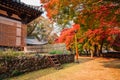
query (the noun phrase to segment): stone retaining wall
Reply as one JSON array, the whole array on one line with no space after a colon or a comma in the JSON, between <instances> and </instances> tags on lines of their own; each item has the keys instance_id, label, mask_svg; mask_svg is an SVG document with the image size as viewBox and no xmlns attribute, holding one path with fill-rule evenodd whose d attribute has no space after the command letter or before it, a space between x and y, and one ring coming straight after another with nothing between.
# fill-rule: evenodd
<instances>
[{"instance_id":1,"label":"stone retaining wall","mask_svg":"<svg viewBox=\"0 0 120 80\"><path fill-rule=\"evenodd\" d=\"M50 61L48 60L47 56L39 56L25 57L26 56L22 57L12 57L8 56L10 57L0 57L0 79L2 79L8 77L19 75L23 73L37 70L49 67L51 67ZM55 55L62 64L67 63L74 62L74 54L63 54L59 55Z\"/></svg>"}]
</instances>

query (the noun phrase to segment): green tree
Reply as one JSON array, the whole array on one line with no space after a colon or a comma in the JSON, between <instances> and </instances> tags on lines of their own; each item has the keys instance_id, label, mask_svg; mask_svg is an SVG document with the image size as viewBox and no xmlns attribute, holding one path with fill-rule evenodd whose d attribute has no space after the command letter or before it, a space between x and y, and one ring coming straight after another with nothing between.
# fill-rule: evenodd
<instances>
[{"instance_id":1,"label":"green tree","mask_svg":"<svg viewBox=\"0 0 120 80\"><path fill-rule=\"evenodd\" d=\"M36 37L39 41L43 40L46 41L50 41L51 36L54 36L52 35L51 34L53 30L53 26L49 20L44 18L45 17L39 17L39 18L35 20L29 24L28 23L27 32L28 33L27 36L30 37Z\"/></svg>"}]
</instances>

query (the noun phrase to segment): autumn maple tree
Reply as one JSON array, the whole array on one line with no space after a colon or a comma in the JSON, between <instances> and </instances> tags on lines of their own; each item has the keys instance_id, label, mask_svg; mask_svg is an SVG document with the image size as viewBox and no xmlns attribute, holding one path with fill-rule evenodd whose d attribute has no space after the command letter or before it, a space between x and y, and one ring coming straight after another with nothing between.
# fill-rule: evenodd
<instances>
[{"instance_id":1,"label":"autumn maple tree","mask_svg":"<svg viewBox=\"0 0 120 80\"><path fill-rule=\"evenodd\" d=\"M120 26L120 8L119 6L120 4L116 2L105 0L41 0L42 3L43 1L46 11L47 11L47 15L52 21L57 22L57 23L65 26L65 25L70 23L70 21L73 21L74 24L76 25L76 24L80 26L80 28L78 28L74 29L75 26L74 25L70 28L64 28L64 29L61 33L60 37L55 41L58 42L63 42L66 44L67 48L70 48L73 43L74 45L74 37L76 33L79 44L83 44L83 50L89 49L90 50L92 54L97 53L97 50L99 53L103 53L102 52L103 47L112 47L115 42L117 43L117 41L115 41L116 38L120 32L119 28ZM77 33L73 32L76 30L77 30Z\"/></svg>"},{"instance_id":2,"label":"autumn maple tree","mask_svg":"<svg viewBox=\"0 0 120 80\"><path fill-rule=\"evenodd\" d=\"M95 49L99 49L99 53L103 53L102 52L102 49L105 45L105 47L110 46L112 46L113 42L114 41L117 34L120 33L120 32L119 28L118 28L120 24L118 19L117 18L117 17L119 14L118 10L120 9L116 9L114 8L118 5L111 3L106 3L108 4L104 4L97 6L98 5L94 5L92 9L89 11L85 11L86 15L85 13L86 16L82 16L81 14L81 16L85 18L82 18L81 25L83 29L83 30L87 30L85 31L85 35L84 37L86 41L83 47L86 48L91 48L89 49L93 51L93 53L98 53L96 52L97 50ZM101 54L98 54L98 55L99 56Z\"/></svg>"},{"instance_id":3,"label":"autumn maple tree","mask_svg":"<svg viewBox=\"0 0 120 80\"><path fill-rule=\"evenodd\" d=\"M120 51L120 33L116 35L115 40L114 39L112 46L114 47L112 48L118 51Z\"/></svg>"},{"instance_id":4,"label":"autumn maple tree","mask_svg":"<svg viewBox=\"0 0 120 80\"><path fill-rule=\"evenodd\" d=\"M65 43L67 48L68 49L72 48L71 47L74 43L74 39L75 31L81 30L80 29L80 25L79 24L75 24L71 27L73 28L69 28L63 29L61 33L59 38L57 38L55 42L60 43Z\"/></svg>"}]
</instances>

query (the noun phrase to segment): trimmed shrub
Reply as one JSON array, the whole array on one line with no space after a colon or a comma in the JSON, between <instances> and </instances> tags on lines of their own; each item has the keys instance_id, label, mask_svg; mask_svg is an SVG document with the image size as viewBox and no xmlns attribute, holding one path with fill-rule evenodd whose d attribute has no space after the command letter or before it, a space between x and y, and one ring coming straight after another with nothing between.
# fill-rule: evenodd
<instances>
[{"instance_id":1,"label":"trimmed shrub","mask_svg":"<svg viewBox=\"0 0 120 80\"><path fill-rule=\"evenodd\" d=\"M64 54L62 51L58 50L54 50L48 53L52 54Z\"/></svg>"},{"instance_id":2,"label":"trimmed shrub","mask_svg":"<svg viewBox=\"0 0 120 80\"><path fill-rule=\"evenodd\" d=\"M70 52L68 51L64 51L58 50L54 50L48 53L51 54L70 54Z\"/></svg>"}]
</instances>

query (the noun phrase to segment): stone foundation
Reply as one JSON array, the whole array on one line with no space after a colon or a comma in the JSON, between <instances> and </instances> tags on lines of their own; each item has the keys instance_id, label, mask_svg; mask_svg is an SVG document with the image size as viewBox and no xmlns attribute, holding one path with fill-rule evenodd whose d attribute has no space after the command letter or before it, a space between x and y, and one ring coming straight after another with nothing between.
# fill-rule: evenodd
<instances>
[{"instance_id":1,"label":"stone foundation","mask_svg":"<svg viewBox=\"0 0 120 80\"><path fill-rule=\"evenodd\" d=\"M0 57L0 79L1 79L14 76L22 74L26 72L29 72L42 69L44 68L51 67L50 61L48 60L47 56L43 56L37 55L39 56L35 56L27 57L25 56L21 57L23 56L17 57L11 57L13 56L9 57L11 56ZM54 55L57 57L61 64L74 62L74 54L63 54L59 55Z\"/></svg>"}]
</instances>

